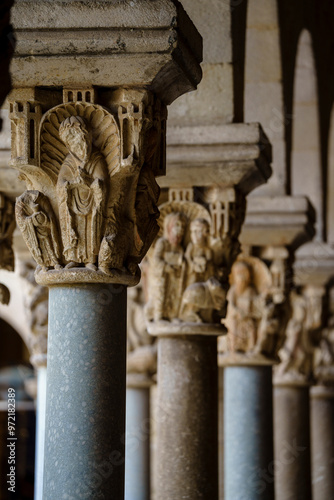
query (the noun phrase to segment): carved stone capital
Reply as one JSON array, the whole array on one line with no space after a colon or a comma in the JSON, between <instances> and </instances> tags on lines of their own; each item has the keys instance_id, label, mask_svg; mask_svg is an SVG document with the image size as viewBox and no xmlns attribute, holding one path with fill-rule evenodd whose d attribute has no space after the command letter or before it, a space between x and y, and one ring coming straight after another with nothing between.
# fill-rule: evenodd
<instances>
[{"instance_id":1,"label":"carved stone capital","mask_svg":"<svg viewBox=\"0 0 334 500\"><path fill-rule=\"evenodd\" d=\"M202 194L202 204L194 200L193 191L188 188L174 188L169 190L169 201L160 206L160 232L152 250L148 255L149 267L149 302L146 308L149 333L153 335L178 334L194 334L194 330L203 335L224 334L225 330L220 321L226 315L226 295L228 288L228 278L232 264L241 249L238 238L244 216L245 206L245 198L232 188L223 189L217 188L208 188Z\"/></svg>"},{"instance_id":2,"label":"carved stone capital","mask_svg":"<svg viewBox=\"0 0 334 500\"><path fill-rule=\"evenodd\" d=\"M266 263L257 257L243 255L239 257L233 265L230 279L231 287L228 293L228 303L227 316L224 323L228 331L227 336L219 341L219 364L224 366L233 365L271 365L279 362L278 352L284 341L285 331L290 311L290 305L286 294L285 263L289 253L284 249L272 249L268 253Z\"/></svg>"},{"instance_id":3,"label":"carved stone capital","mask_svg":"<svg viewBox=\"0 0 334 500\"><path fill-rule=\"evenodd\" d=\"M0 268L9 271L14 271L14 255L12 247L13 234L15 226L14 203L8 198L1 193L0 194Z\"/></svg>"},{"instance_id":4,"label":"carved stone capital","mask_svg":"<svg viewBox=\"0 0 334 500\"><path fill-rule=\"evenodd\" d=\"M159 212L156 206L159 195L159 189L154 176L164 174L166 108L151 92L141 89L122 89L104 92L99 104L95 101L97 94L93 88L67 88L63 90L62 102L49 109L45 92L35 93L28 98L18 91L18 100L12 92L10 103L10 117L12 121L12 166L19 170L29 189L17 199L16 208L17 221L29 250L37 264L36 281L42 285L81 283L121 283L134 286L139 281L140 273L138 266L159 230L157 222ZM60 98L57 92L50 91L50 103Z\"/></svg>"},{"instance_id":5,"label":"carved stone capital","mask_svg":"<svg viewBox=\"0 0 334 500\"><path fill-rule=\"evenodd\" d=\"M291 292L290 297L292 311L291 316L286 328L286 338L284 344L279 352L281 363L276 367L274 375L274 383L277 385L311 385L314 375L314 366L315 348L318 343L322 328L322 316L323 298L326 290L322 287L309 285L305 287L299 292L295 290Z\"/></svg>"},{"instance_id":6,"label":"carved stone capital","mask_svg":"<svg viewBox=\"0 0 334 500\"><path fill-rule=\"evenodd\" d=\"M156 374L157 368L157 352L156 343L152 337L147 332L146 322L144 309L145 305L142 286L140 284L135 287L128 289L127 320L127 386L150 386L153 382L152 377Z\"/></svg>"}]
</instances>

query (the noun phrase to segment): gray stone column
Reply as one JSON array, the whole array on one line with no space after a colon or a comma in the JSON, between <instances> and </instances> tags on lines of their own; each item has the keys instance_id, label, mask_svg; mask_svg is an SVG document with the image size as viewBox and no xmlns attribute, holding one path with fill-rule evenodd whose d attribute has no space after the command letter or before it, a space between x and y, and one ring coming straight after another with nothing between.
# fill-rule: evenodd
<instances>
[{"instance_id":1,"label":"gray stone column","mask_svg":"<svg viewBox=\"0 0 334 500\"><path fill-rule=\"evenodd\" d=\"M12 124L12 166L20 172L29 189L18 198L16 206L17 220L27 246L38 265L35 276L38 283L50 287L50 302L44 484L44 500L66 497L124 499L125 392L126 378L126 286L134 286L140 279L139 265L157 234L159 187L154 178L165 174L166 106L183 94L195 89L201 78L202 40L180 3L169 0L154 1L140 0L132 5L108 0L102 2L54 0L52 20L49 1L18 1L14 5L12 18L18 41L12 67L13 91L9 104L9 113ZM70 43L63 45L59 36L60 31ZM98 35L98 50L92 49Z\"/></svg>"},{"instance_id":2,"label":"gray stone column","mask_svg":"<svg viewBox=\"0 0 334 500\"><path fill-rule=\"evenodd\" d=\"M82 284L84 285L51 287L49 297L48 371L47 376L46 429L44 487L43 498L48 499L67 497L96 499L110 496L112 490L114 499L123 498L124 491L125 391L126 357L126 286L117 287L104 284Z\"/></svg>"},{"instance_id":3,"label":"gray stone column","mask_svg":"<svg viewBox=\"0 0 334 500\"><path fill-rule=\"evenodd\" d=\"M139 380L131 374L127 379L126 400L126 451L125 474L125 500L150 500L150 388L153 381L147 378Z\"/></svg>"},{"instance_id":4,"label":"gray stone column","mask_svg":"<svg viewBox=\"0 0 334 500\"><path fill-rule=\"evenodd\" d=\"M310 410L309 389L308 385L291 385L276 384L274 391L274 400L275 416L274 420L275 440L275 463L276 485L276 500L285 500L289 498L301 500L311 500L312 496L311 480L310 443Z\"/></svg>"},{"instance_id":5,"label":"gray stone column","mask_svg":"<svg viewBox=\"0 0 334 500\"><path fill-rule=\"evenodd\" d=\"M219 327L199 325L190 329L175 326L157 327L149 326L150 333L158 335L158 398L156 414L157 426L157 485L156 498L167 500L182 498L218 500L218 400L217 335L221 333Z\"/></svg>"},{"instance_id":6,"label":"gray stone column","mask_svg":"<svg viewBox=\"0 0 334 500\"><path fill-rule=\"evenodd\" d=\"M43 485L44 463L45 432L46 406L46 379L47 371L46 366L37 368L37 389L36 412L36 433L35 466L34 500L43 500Z\"/></svg>"},{"instance_id":7,"label":"gray stone column","mask_svg":"<svg viewBox=\"0 0 334 500\"><path fill-rule=\"evenodd\" d=\"M311 436L312 458L312 486L313 500L324 500L333 498L334 492L334 396L334 387L316 386L311 388Z\"/></svg>"},{"instance_id":8,"label":"gray stone column","mask_svg":"<svg viewBox=\"0 0 334 500\"><path fill-rule=\"evenodd\" d=\"M272 366L229 366L224 369L224 468L224 500L274 500L273 433L272 380Z\"/></svg>"}]
</instances>

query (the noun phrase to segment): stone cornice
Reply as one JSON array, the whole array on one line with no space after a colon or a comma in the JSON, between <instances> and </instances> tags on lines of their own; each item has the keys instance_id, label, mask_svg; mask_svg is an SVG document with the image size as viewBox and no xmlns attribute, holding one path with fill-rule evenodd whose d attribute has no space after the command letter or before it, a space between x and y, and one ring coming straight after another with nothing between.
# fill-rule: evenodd
<instances>
[{"instance_id":1,"label":"stone cornice","mask_svg":"<svg viewBox=\"0 0 334 500\"><path fill-rule=\"evenodd\" d=\"M67 86L71 87L92 85L109 87L122 86L126 81L129 86L146 86L167 105L184 93L195 89L201 78L202 40L196 29L178 1L166 0L158 0L154 2L142 0L136 2L120 3L109 0L94 2L88 0L67 2L56 0L52 2L52 15L50 15L50 2L46 0L18 0L13 8L12 17L17 40L17 46L11 69L14 87L31 86Z\"/></svg>"},{"instance_id":2,"label":"stone cornice","mask_svg":"<svg viewBox=\"0 0 334 500\"><path fill-rule=\"evenodd\" d=\"M167 176L159 180L160 187L187 186L211 186L216 184L224 188L234 186L245 195L268 180L271 174L271 146L260 125L256 123L249 124L228 124L219 126L197 127L174 127L167 131L167 151L168 171Z\"/></svg>"},{"instance_id":3,"label":"stone cornice","mask_svg":"<svg viewBox=\"0 0 334 500\"><path fill-rule=\"evenodd\" d=\"M314 210L307 198L302 196L285 196L263 197L249 196L247 204L247 208L245 221L240 238L241 242L246 245L270 246L288 246L294 249L311 239L314 235Z\"/></svg>"}]
</instances>

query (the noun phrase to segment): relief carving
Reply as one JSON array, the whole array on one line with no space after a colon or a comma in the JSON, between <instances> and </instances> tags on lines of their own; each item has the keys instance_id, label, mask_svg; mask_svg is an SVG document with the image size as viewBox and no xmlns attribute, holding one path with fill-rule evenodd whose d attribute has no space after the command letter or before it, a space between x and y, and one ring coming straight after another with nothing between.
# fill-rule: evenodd
<instances>
[{"instance_id":1,"label":"relief carving","mask_svg":"<svg viewBox=\"0 0 334 500\"><path fill-rule=\"evenodd\" d=\"M161 157L162 127L164 108L147 91L115 92L111 97L110 110L92 102L72 102L68 99L88 92L71 92L67 89L64 95L65 102L49 110L42 116L38 141L39 153L33 161L14 157L21 139L15 134L13 148L13 166L19 170L27 183L28 191L18 198L16 212L19 226L38 266L36 278L42 284L71 281L113 281L114 277L128 276L128 284L136 284L140 274L138 266L159 230L157 222L159 212L156 206L159 195L159 188L155 180L157 164ZM10 115L16 128L15 105ZM89 101L94 100L95 93L90 91Z\"/></svg>"},{"instance_id":2,"label":"relief carving","mask_svg":"<svg viewBox=\"0 0 334 500\"><path fill-rule=\"evenodd\" d=\"M319 342L322 332L322 314L323 298L325 291L323 287L310 285L305 287L300 291L293 290L290 297L292 309L292 314L286 329L286 340L279 354L282 363L276 367L275 374L275 383L308 384L314 379L314 364L316 352L316 347ZM323 346L327 341L325 340Z\"/></svg>"},{"instance_id":3,"label":"relief carving","mask_svg":"<svg viewBox=\"0 0 334 500\"><path fill-rule=\"evenodd\" d=\"M228 330L226 339L220 340L219 350L222 357L232 361L237 359L253 363L273 363L279 361L278 352L284 342L286 325L290 314L290 306L285 294L284 288L277 288L277 283L273 278L272 265L269 269L261 259L251 256L241 256L233 265L230 279L231 287L228 293L228 303L227 316L224 323Z\"/></svg>"},{"instance_id":4,"label":"relief carving","mask_svg":"<svg viewBox=\"0 0 334 500\"><path fill-rule=\"evenodd\" d=\"M191 323L219 323L225 312L226 294L225 277L223 272L224 262L221 241L211 236L211 216L205 207L192 201L188 192L185 197L174 189L169 195L172 200L160 207L161 216L159 221L163 230L149 255L150 269L149 285L150 297L146 310L148 320L156 322L165 321Z\"/></svg>"},{"instance_id":5,"label":"relief carving","mask_svg":"<svg viewBox=\"0 0 334 500\"><path fill-rule=\"evenodd\" d=\"M12 245L13 233L15 229L15 223L14 206L13 202L1 193L0 194L0 268L9 271L14 271L14 255Z\"/></svg>"},{"instance_id":6,"label":"relief carving","mask_svg":"<svg viewBox=\"0 0 334 500\"><path fill-rule=\"evenodd\" d=\"M334 322L332 317L329 322L328 327L322 330L321 338L318 346L315 351L314 362L314 374L318 385L331 386L333 387L334 383Z\"/></svg>"},{"instance_id":7,"label":"relief carving","mask_svg":"<svg viewBox=\"0 0 334 500\"><path fill-rule=\"evenodd\" d=\"M138 285L128 289L127 324L127 374L139 374L145 376L146 379L150 379L157 371L157 349L155 339L147 333L146 322L144 307L145 307L142 286Z\"/></svg>"}]
</instances>

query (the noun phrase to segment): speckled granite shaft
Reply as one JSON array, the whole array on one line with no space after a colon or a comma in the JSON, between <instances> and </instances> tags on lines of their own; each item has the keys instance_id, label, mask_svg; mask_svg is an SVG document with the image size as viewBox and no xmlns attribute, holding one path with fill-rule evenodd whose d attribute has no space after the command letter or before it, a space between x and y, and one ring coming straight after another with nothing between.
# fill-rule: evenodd
<instances>
[{"instance_id":1,"label":"speckled granite shaft","mask_svg":"<svg viewBox=\"0 0 334 500\"><path fill-rule=\"evenodd\" d=\"M126 405L126 452L125 475L125 500L148 500L150 497L150 441L149 437L150 429L150 387L142 387L140 388L127 388Z\"/></svg>"},{"instance_id":2,"label":"speckled granite shaft","mask_svg":"<svg viewBox=\"0 0 334 500\"><path fill-rule=\"evenodd\" d=\"M51 287L49 298L49 320L46 417L45 463L44 476L44 500L66 499L71 500L98 500L102 499L123 500L124 490L125 394L126 372L126 288L122 286L99 284L89 284L70 287Z\"/></svg>"},{"instance_id":3,"label":"speckled granite shaft","mask_svg":"<svg viewBox=\"0 0 334 500\"><path fill-rule=\"evenodd\" d=\"M312 466L313 500L327 500L334 498L334 390L332 387L327 397L324 393L322 397L311 397L311 430Z\"/></svg>"},{"instance_id":4,"label":"speckled granite shaft","mask_svg":"<svg viewBox=\"0 0 334 500\"><path fill-rule=\"evenodd\" d=\"M158 383L157 436L158 442L157 446L158 476L156 497L160 500L218 500L218 440L217 407L218 398L217 389L217 337L186 336L186 337L158 338Z\"/></svg>"},{"instance_id":5,"label":"speckled granite shaft","mask_svg":"<svg viewBox=\"0 0 334 500\"><path fill-rule=\"evenodd\" d=\"M267 366L233 366L225 368L224 377L224 476L225 500L274 500L273 444L272 378L272 368Z\"/></svg>"},{"instance_id":6,"label":"speckled granite shaft","mask_svg":"<svg viewBox=\"0 0 334 500\"><path fill-rule=\"evenodd\" d=\"M311 500L312 496L311 489L310 432L310 416L309 387L305 386L276 386L274 390L275 442L276 480L276 500Z\"/></svg>"}]
</instances>

